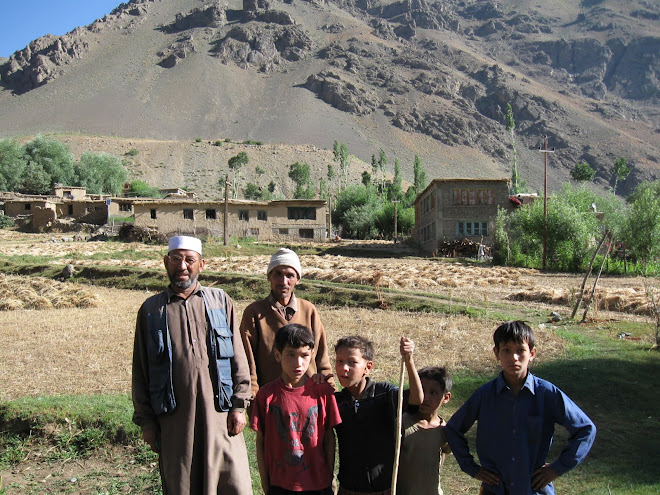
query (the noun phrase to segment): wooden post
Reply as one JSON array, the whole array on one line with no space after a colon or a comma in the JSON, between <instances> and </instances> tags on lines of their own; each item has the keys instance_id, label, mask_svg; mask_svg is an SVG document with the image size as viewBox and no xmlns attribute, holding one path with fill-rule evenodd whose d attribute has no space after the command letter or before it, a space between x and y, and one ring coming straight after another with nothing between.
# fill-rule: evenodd
<instances>
[{"instance_id":1,"label":"wooden post","mask_svg":"<svg viewBox=\"0 0 660 495\"><path fill-rule=\"evenodd\" d=\"M228 224L228 204L229 186L230 184L228 180L228 174L225 177L225 185L224 218L223 226L224 230L224 238L223 242L224 246L228 246L228 231L229 233Z\"/></svg>"},{"instance_id":2,"label":"wooden post","mask_svg":"<svg viewBox=\"0 0 660 495\"><path fill-rule=\"evenodd\" d=\"M542 269L545 270L547 261L547 159L548 153L554 153L554 147L552 150L548 150L547 143L548 145L548 137L544 135L543 148L538 150L544 154L544 210L543 233L543 246L542 265Z\"/></svg>"},{"instance_id":3,"label":"wooden post","mask_svg":"<svg viewBox=\"0 0 660 495\"><path fill-rule=\"evenodd\" d=\"M395 452L391 488L391 495L396 495L396 489L400 456L402 436L402 427L403 399L403 395L405 372L405 358L402 356L401 360L400 371L397 412Z\"/></svg>"}]
</instances>

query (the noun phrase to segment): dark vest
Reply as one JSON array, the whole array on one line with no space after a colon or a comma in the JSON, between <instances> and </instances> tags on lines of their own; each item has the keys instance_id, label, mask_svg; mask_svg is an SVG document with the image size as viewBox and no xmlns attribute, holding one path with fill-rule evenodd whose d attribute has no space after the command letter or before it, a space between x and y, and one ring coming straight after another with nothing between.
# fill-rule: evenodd
<instances>
[{"instance_id":1,"label":"dark vest","mask_svg":"<svg viewBox=\"0 0 660 495\"><path fill-rule=\"evenodd\" d=\"M166 291L158 295L155 306L147 312L147 349L149 376L149 390L151 405L157 415L173 412L176 407L172 381L172 348L169 330L167 323L167 307L168 297ZM220 411L227 411L231 406L231 398L233 391L231 367L231 359L234 355L232 332L228 322L225 307L225 293L220 289L203 287L201 290L205 305L209 332L208 347L210 351L211 371L217 377L217 390L214 382L216 408Z\"/></svg>"}]
</instances>

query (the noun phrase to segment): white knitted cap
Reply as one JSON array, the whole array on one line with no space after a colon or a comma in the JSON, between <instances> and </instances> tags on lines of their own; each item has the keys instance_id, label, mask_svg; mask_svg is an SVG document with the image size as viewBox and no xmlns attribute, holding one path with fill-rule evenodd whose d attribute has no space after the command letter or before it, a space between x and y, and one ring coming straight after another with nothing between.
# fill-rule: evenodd
<instances>
[{"instance_id":1,"label":"white knitted cap","mask_svg":"<svg viewBox=\"0 0 660 495\"><path fill-rule=\"evenodd\" d=\"M176 236L169 239L168 248L168 252L175 250L189 250L194 251L202 255L202 244L200 239L194 237L186 236Z\"/></svg>"},{"instance_id":2,"label":"white knitted cap","mask_svg":"<svg viewBox=\"0 0 660 495\"><path fill-rule=\"evenodd\" d=\"M297 273L300 280L302 277L302 267L298 255L292 250L286 248L282 248L273 254L267 269L267 276L274 269L279 266L288 266L294 269Z\"/></svg>"}]
</instances>

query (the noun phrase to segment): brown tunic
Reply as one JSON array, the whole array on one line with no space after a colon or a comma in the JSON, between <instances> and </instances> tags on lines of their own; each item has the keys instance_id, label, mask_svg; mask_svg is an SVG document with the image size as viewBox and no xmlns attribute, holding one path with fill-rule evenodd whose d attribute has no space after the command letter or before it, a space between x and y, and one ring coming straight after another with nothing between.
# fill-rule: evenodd
<instances>
[{"instance_id":1,"label":"brown tunic","mask_svg":"<svg viewBox=\"0 0 660 495\"><path fill-rule=\"evenodd\" d=\"M160 466L164 494L223 494L252 495L248 460L243 435L229 436L227 426L228 413L216 411L213 384L209 367L208 330L204 301L199 283L193 293L185 300L168 288L167 320L172 344L173 385L176 407L173 413L155 416L150 404L148 382L148 364L146 342L146 315L151 301L146 300L138 312L133 362L133 399L135 411L133 421L144 429L154 429L161 434ZM227 295L225 308L233 335L234 354L232 361L232 375L234 390L232 401L236 399L246 400L250 398L249 369L239 332L235 331L237 323L233 302Z\"/></svg>"},{"instance_id":2,"label":"brown tunic","mask_svg":"<svg viewBox=\"0 0 660 495\"><path fill-rule=\"evenodd\" d=\"M271 299L267 298L251 303L244 311L240 325L240 329L250 369L252 392L254 398L260 386L270 382L281 376L281 365L275 360L274 351L274 342L277 331L283 326L290 323L296 323L306 326L311 329L315 340L315 346L307 374L311 376L316 373L327 375L333 373L328 354L327 340L324 328L317 310L313 304L303 299L297 298L298 309L288 321L271 305ZM331 378L330 383L334 388L334 382Z\"/></svg>"}]
</instances>

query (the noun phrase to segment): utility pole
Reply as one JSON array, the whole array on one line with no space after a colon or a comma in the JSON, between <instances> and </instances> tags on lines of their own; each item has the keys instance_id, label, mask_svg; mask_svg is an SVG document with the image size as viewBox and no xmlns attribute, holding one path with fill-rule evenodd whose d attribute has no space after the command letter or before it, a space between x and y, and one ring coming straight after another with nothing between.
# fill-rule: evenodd
<instances>
[{"instance_id":1,"label":"utility pole","mask_svg":"<svg viewBox=\"0 0 660 495\"><path fill-rule=\"evenodd\" d=\"M394 203L395 207L394 226L394 242L396 245L397 241L397 231L398 211L397 207L400 200L393 200L392 202Z\"/></svg>"},{"instance_id":2,"label":"utility pole","mask_svg":"<svg viewBox=\"0 0 660 495\"><path fill-rule=\"evenodd\" d=\"M554 148L548 151L548 138L546 134L543 143L543 148L538 150L544 154L544 211L543 234L543 244L542 267L545 271L547 260L547 173L548 153L554 153Z\"/></svg>"},{"instance_id":3,"label":"utility pole","mask_svg":"<svg viewBox=\"0 0 660 495\"><path fill-rule=\"evenodd\" d=\"M224 246L228 246L228 216L229 218L228 211L228 205L229 187L230 183L228 179L228 174L226 174L225 179L225 185L224 218L223 224L224 230L224 238L223 242Z\"/></svg>"}]
</instances>

